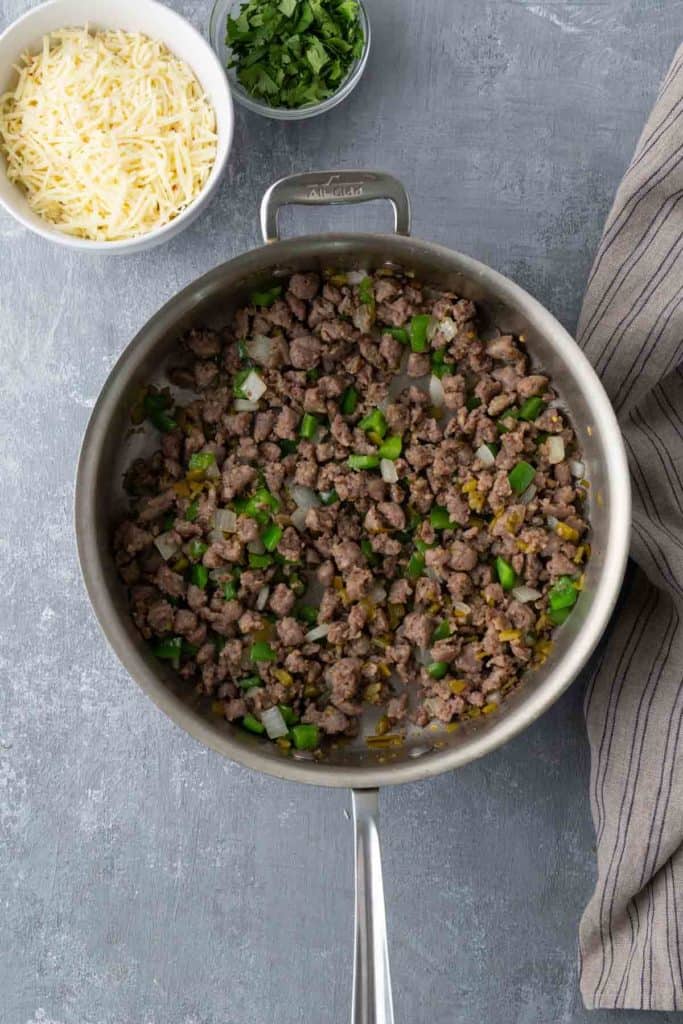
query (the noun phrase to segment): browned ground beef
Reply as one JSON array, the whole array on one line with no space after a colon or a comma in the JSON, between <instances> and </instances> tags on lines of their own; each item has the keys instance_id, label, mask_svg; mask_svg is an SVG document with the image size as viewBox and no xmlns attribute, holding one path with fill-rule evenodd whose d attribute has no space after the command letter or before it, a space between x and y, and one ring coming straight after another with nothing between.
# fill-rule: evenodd
<instances>
[{"instance_id":1,"label":"browned ground beef","mask_svg":"<svg viewBox=\"0 0 683 1024\"><path fill-rule=\"evenodd\" d=\"M131 613L141 635L191 683L214 698L215 711L259 731L262 712L279 705L287 719L318 727L300 735L301 745L318 746L319 734L356 734L365 704L383 707L378 734L400 731L401 723L452 722L494 710L528 667L544 659L552 630L574 602L588 548L583 505L585 490L574 434L547 376L531 369L522 339L507 335L483 340L472 301L428 289L411 277L379 271L370 278L295 274L286 286L255 296L224 331L194 330L181 340L185 362L170 373L171 385L192 388L197 397L181 406L170 389L149 389L134 419L148 417L161 432L161 447L149 459L136 461L125 476L132 509L115 533L114 549L121 576L129 588ZM244 397L260 380L266 388L257 402ZM393 459L377 464L383 444ZM291 734L277 739L284 750L291 745Z\"/></svg>"}]
</instances>

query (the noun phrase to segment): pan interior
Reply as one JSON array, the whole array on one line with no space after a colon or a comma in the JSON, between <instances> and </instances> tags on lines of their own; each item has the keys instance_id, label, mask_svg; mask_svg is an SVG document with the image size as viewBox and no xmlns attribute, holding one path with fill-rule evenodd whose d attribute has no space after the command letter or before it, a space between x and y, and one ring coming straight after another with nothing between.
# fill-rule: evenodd
<instances>
[{"instance_id":1,"label":"pan interior","mask_svg":"<svg viewBox=\"0 0 683 1024\"><path fill-rule=\"evenodd\" d=\"M623 470L621 441L602 390L573 342L551 315L517 286L467 257L407 237L350 235L324 236L279 243L250 253L213 270L170 301L140 332L115 366L96 405L85 439L79 470L76 513L79 550L86 584L105 634L130 673L167 713L200 739L235 760L276 775L332 785L373 785L431 775L484 754L535 719L568 686L596 643L620 586L628 526L619 529L619 502L628 520L628 483ZM156 432L131 431L130 410L140 389L149 383L164 384L168 366L178 364L177 339L193 326L224 326L252 290L299 270L372 270L391 264L412 271L423 283L450 289L478 303L485 328L525 335L533 364L549 373L568 410L582 449L589 482L592 556L587 567L585 588L571 617L557 634L551 655L543 666L528 673L497 714L473 720L450 731L441 728L410 731L403 744L380 749L368 748L364 734L373 730L371 718L360 737L330 746L321 764L285 756L274 745L212 715L210 698L202 697L150 654L128 616L125 588L117 576L110 545L113 528L127 508L122 475L132 459L159 444Z\"/></svg>"}]
</instances>

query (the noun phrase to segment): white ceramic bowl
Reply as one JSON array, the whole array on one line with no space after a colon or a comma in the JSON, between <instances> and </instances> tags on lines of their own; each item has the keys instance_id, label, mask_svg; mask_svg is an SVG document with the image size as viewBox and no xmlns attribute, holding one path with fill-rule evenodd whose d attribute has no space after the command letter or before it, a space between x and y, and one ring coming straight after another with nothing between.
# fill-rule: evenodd
<instances>
[{"instance_id":1,"label":"white ceramic bowl","mask_svg":"<svg viewBox=\"0 0 683 1024\"><path fill-rule=\"evenodd\" d=\"M157 0L50 0L31 9L7 28L0 36L0 94L12 88L16 80L14 66L23 52L37 52L45 35L60 28L87 26L94 29L119 29L141 33L164 42L173 53L185 61L193 70L216 114L218 141L216 161L201 193L180 215L166 225L133 239L105 242L76 238L63 233L33 212L20 188L8 181L0 156L0 202L18 222L44 238L70 248L92 253L121 254L145 250L168 240L189 225L209 203L217 188L228 159L233 136L234 114L231 93L226 74L210 45L186 20Z\"/></svg>"}]
</instances>

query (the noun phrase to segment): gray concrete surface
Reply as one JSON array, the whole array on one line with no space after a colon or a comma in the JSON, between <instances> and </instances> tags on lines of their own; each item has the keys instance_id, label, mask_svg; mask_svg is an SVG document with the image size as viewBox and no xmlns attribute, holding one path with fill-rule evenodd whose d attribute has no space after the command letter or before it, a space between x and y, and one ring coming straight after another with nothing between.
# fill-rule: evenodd
<instances>
[{"instance_id":1,"label":"gray concrete surface","mask_svg":"<svg viewBox=\"0 0 683 1024\"><path fill-rule=\"evenodd\" d=\"M0 214L0 477L2 498L0 588L0 1024L340 1024L348 1018L351 960L352 862L346 794L294 787L252 775L199 747L150 705L107 650L91 614L80 580L72 531L73 480L80 440L96 395L116 357L140 325L180 287L222 260L257 244L257 202L268 183L285 173L328 165L379 167L398 173L413 195L415 233L470 252L520 280L572 328L604 215L681 33L681 0L367 0L376 41L365 78L350 100L323 119L288 127L239 114L234 153L219 196L199 222L165 248L135 258L91 259L49 247ZM589 1019L577 998L576 925L593 883L593 839L587 799L588 764L579 683L536 727L484 762L425 784L383 793L385 863L397 1020L434 1024L578 1024ZM288 215L288 230L332 224L389 224L386 209ZM208 1L178 0L173 4L202 29L208 18ZM30 5L24 0L0 0L0 28ZM640 1013L598 1015L635 1024Z\"/></svg>"}]
</instances>

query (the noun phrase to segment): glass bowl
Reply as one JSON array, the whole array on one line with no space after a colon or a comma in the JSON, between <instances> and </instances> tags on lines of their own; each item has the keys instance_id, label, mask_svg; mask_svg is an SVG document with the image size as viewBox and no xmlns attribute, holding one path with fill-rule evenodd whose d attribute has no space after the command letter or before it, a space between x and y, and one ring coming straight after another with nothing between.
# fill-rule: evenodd
<instances>
[{"instance_id":1,"label":"glass bowl","mask_svg":"<svg viewBox=\"0 0 683 1024\"><path fill-rule=\"evenodd\" d=\"M353 90L358 83L364 71L370 50L371 38L370 23L362 0L358 0L360 22L364 35L364 47L361 56L352 64L346 77L334 94L320 102L293 109L271 106L249 94L238 80L235 68L228 68L232 50L226 42L226 28L228 14L235 15L247 0L215 0L209 23L209 39L222 65L226 70L234 98L248 110L270 118L286 121L299 120L320 115L331 109L343 101Z\"/></svg>"}]
</instances>

